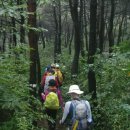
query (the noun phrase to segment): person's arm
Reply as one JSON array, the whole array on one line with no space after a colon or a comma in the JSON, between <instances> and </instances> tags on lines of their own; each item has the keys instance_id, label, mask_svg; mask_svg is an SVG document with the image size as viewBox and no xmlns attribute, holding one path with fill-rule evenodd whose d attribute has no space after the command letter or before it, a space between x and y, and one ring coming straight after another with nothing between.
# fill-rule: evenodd
<instances>
[{"instance_id":1,"label":"person's arm","mask_svg":"<svg viewBox=\"0 0 130 130\"><path fill-rule=\"evenodd\" d=\"M70 105L71 105L71 101L67 101L69 102L66 102L63 115L61 121L61 123L62 125L65 121L69 113Z\"/></svg>"},{"instance_id":2,"label":"person's arm","mask_svg":"<svg viewBox=\"0 0 130 130\"><path fill-rule=\"evenodd\" d=\"M45 95L46 94L42 93L41 94L42 101L45 101Z\"/></svg>"},{"instance_id":3,"label":"person's arm","mask_svg":"<svg viewBox=\"0 0 130 130\"><path fill-rule=\"evenodd\" d=\"M47 76L43 76L43 77L41 81L41 86L44 88L46 77Z\"/></svg>"},{"instance_id":4,"label":"person's arm","mask_svg":"<svg viewBox=\"0 0 130 130\"><path fill-rule=\"evenodd\" d=\"M90 124L92 121L92 115L91 111L90 104L87 100L86 103L88 108L87 113L88 118L87 119Z\"/></svg>"},{"instance_id":5,"label":"person's arm","mask_svg":"<svg viewBox=\"0 0 130 130\"><path fill-rule=\"evenodd\" d=\"M46 97L49 93L50 92L46 90L45 93L41 93L42 100L45 101Z\"/></svg>"},{"instance_id":6,"label":"person's arm","mask_svg":"<svg viewBox=\"0 0 130 130\"><path fill-rule=\"evenodd\" d=\"M63 111L64 109L64 105L61 92L58 88L57 92L59 101L62 108Z\"/></svg>"}]
</instances>

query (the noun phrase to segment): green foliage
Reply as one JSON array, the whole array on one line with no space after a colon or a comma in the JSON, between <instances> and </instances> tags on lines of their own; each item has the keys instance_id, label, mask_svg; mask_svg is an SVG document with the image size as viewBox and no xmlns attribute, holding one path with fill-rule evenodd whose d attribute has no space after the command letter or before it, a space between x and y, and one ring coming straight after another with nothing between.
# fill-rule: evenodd
<instances>
[{"instance_id":1,"label":"green foliage","mask_svg":"<svg viewBox=\"0 0 130 130\"><path fill-rule=\"evenodd\" d=\"M97 92L98 96L97 101L97 109L96 107L93 111L95 126L96 130L101 130L99 129L106 130L110 130L108 129L117 130L129 130L130 128L129 118L130 114L130 103L127 102L128 98L129 100L129 96L130 86L129 88L130 82L130 78L128 74L130 72L129 69L128 65L130 64L130 53L123 53L117 52L115 53L114 53L112 58L105 58L99 55L96 56L97 58L94 65L95 67L96 76L97 82Z\"/></svg>"},{"instance_id":2,"label":"green foliage","mask_svg":"<svg viewBox=\"0 0 130 130\"><path fill-rule=\"evenodd\" d=\"M43 6L45 4L53 2L50 0L39 0L38 2L39 6Z\"/></svg>"},{"instance_id":3,"label":"green foliage","mask_svg":"<svg viewBox=\"0 0 130 130\"><path fill-rule=\"evenodd\" d=\"M50 63L54 63L54 61L53 54L54 56L53 51L53 43L49 42L51 43L46 43L47 45L46 44L46 49L43 49L41 44L40 46L39 44L39 52L41 63L41 68L43 68L43 70L44 70L46 66L52 64Z\"/></svg>"},{"instance_id":4,"label":"green foliage","mask_svg":"<svg viewBox=\"0 0 130 130\"><path fill-rule=\"evenodd\" d=\"M121 43L120 46L120 50L122 53L125 52L129 52L130 50L130 41L125 41Z\"/></svg>"},{"instance_id":5,"label":"green foliage","mask_svg":"<svg viewBox=\"0 0 130 130\"><path fill-rule=\"evenodd\" d=\"M77 83L84 92L83 98L89 100L91 104L92 109L92 113L94 120L94 130L129 130L130 128L130 122L129 124L130 116L130 97L129 99L130 85L130 55L129 51L123 51L126 53L123 53L120 47L115 47L114 53L113 53L111 58L107 57L107 54L99 55L100 54L95 55L95 62L92 66L88 66L87 61L87 53L84 59L80 57L79 66L79 72L80 72L78 76L74 78L71 77L71 65L73 56L68 54L67 49L64 48L61 55L58 55L58 59L60 60L61 71L62 70L65 76L65 79L62 88L63 97L64 101L66 101L70 100L70 97L66 94L68 90L70 85L73 84ZM87 75L88 71L91 67L91 69L93 68L96 74L97 88L97 100L95 101L97 105L97 107L92 106L93 102L89 99L91 99L91 94L88 93L88 80ZM42 60L42 64L46 66L48 63L52 63L53 61L52 53L50 53L53 46L51 45L47 45L48 50L49 51L43 50L41 54L47 58ZM62 115L61 112L60 115Z\"/></svg>"},{"instance_id":6,"label":"green foliage","mask_svg":"<svg viewBox=\"0 0 130 130\"><path fill-rule=\"evenodd\" d=\"M69 84L76 83L79 84L80 87L84 92L83 98L89 100L91 104L92 109L92 113L94 121L93 128L94 126L94 130L129 130L130 128L130 122L129 124L130 116L130 97L129 99L130 85L130 52L124 51L126 53L122 53L122 52L118 46L118 50L116 46L116 48L115 53L112 54L112 58L107 57L106 58L107 54L103 55L95 55L95 62L93 65L89 66L85 63L87 63L87 59L81 58L79 64L80 72L79 74L74 81L70 79L67 83L68 85L65 86L65 92L69 91L68 90ZM88 80L87 75L88 71L90 68L94 70L96 75L97 89L97 100L95 101L91 101L91 94L88 93ZM93 104L97 104L97 107L93 106ZM66 94L65 99L67 99L68 98ZM64 63L69 65L71 64L69 63ZM67 74L69 70L66 70Z\"/></svg>"},{"instance_id":7,"label":"green foliage","mask_svg":"<svg viewBox=\"0 0 130 130\"><path fill-rule=\"evenodd\" d=\"M5 111L7 116L1 116L3 117L1 124L0 129L9 130L19 130L36 129L32 124L33 121L39 119L43 118L42 114L43 113L38 110L43 107L41 105L41 104L39 100L30 95L30 89L28 81L29 77L28 78L29 72L28 73L29 67L29 61L27 57L25 55L24 51L26 51L28 50L24 47L19 47L21 46L17 47L12 51L12 49L10 52L3 54L0 55L0 109L1 111L0 115L4 114L2 112L3 111L4 113ZM21 50L23 51L22 53Z\"/></svg>"},{"instance_id":8,"label":"green foliage","mask_svg":"<svg viewBox=\"0 0 130 130\"><path fill-rule=\"evenodd\" d=\"M25 16L25 12L23 13L18 12L18 10L22 8L25 9L26 9L27 6L25 1L22 5L17 5L17 3L12 1L8 2L4 1L5 2L0 3L1 10L0 11L0 16L5 16L14 17L18 19L20 16L21 15Z\"/></svg>"}]
</instances>

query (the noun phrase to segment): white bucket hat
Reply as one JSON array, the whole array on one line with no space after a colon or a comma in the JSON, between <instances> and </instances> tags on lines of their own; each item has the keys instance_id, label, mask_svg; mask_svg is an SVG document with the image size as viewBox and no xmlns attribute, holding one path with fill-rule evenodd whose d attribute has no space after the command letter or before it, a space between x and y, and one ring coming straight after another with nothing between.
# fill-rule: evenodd
<instances>
[{"instance_id":1,"label":"white bucket hat","mask_svg":"<svg viewBox=\"0 0 130 130\"><path fill-rule=\"evenodd\" d=\"M68 94L73 93L79 94L83 94L84 92L80 90L78 85L71 85L69 89L69 92L67 92Z\"/></svg>"}]
</instances>

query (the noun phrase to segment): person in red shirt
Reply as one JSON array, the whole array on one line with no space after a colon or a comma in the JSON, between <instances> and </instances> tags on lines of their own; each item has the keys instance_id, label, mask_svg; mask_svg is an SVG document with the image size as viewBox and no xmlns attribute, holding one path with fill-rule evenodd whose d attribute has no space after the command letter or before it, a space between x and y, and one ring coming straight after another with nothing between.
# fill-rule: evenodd
<instances>
[{"instance_id":1,"label":"person in red shirt","mask_svg":"<svg viewBox=\"0 0 130 130\"><path fill-rule=\"evenodd\" d=\"M58 89L59 85L58 80L56 76L55 75L55 71L51 69L50 69L47 74L48 75L43 76L41 82L41 86L43 91L45 92L45 90L49 88L48 87L49 80L54 79L56 82L56 86Z\"/></svg>"}]
</instances>

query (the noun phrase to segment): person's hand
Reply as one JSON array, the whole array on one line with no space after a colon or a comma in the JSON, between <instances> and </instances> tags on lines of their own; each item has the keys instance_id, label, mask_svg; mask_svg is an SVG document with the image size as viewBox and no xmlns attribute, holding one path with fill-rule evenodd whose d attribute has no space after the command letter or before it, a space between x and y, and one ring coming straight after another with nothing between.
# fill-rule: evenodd
<instances>
[{"instance_id":1,"label":"person's hand","mask_svg":"<svg viewBox=\"0 0 130 130\"><path fill-rule=\"evenodd\" d=\"M64 112L64 107L62 107L62 112Z\"/></svg>"},{"instance_id":2,"label":"person's hand","mask_svg":"<svg viewBox=\"0 0 130 130\"><path fill-rule=\"evenodd\" d=\"M43 96L45 96L45 94L43 93L40 94Z\"/></svg>"},{"instance_id":3,"label":"person's hand","mask_svg":"<svg viewBox=\"0 0 130 130\"><path fill-rule=\"evenodd\" d=\"M43 93L41 93L41 96L44 103L45 100L45 94Z\"/></svg>"}]
</instances>

